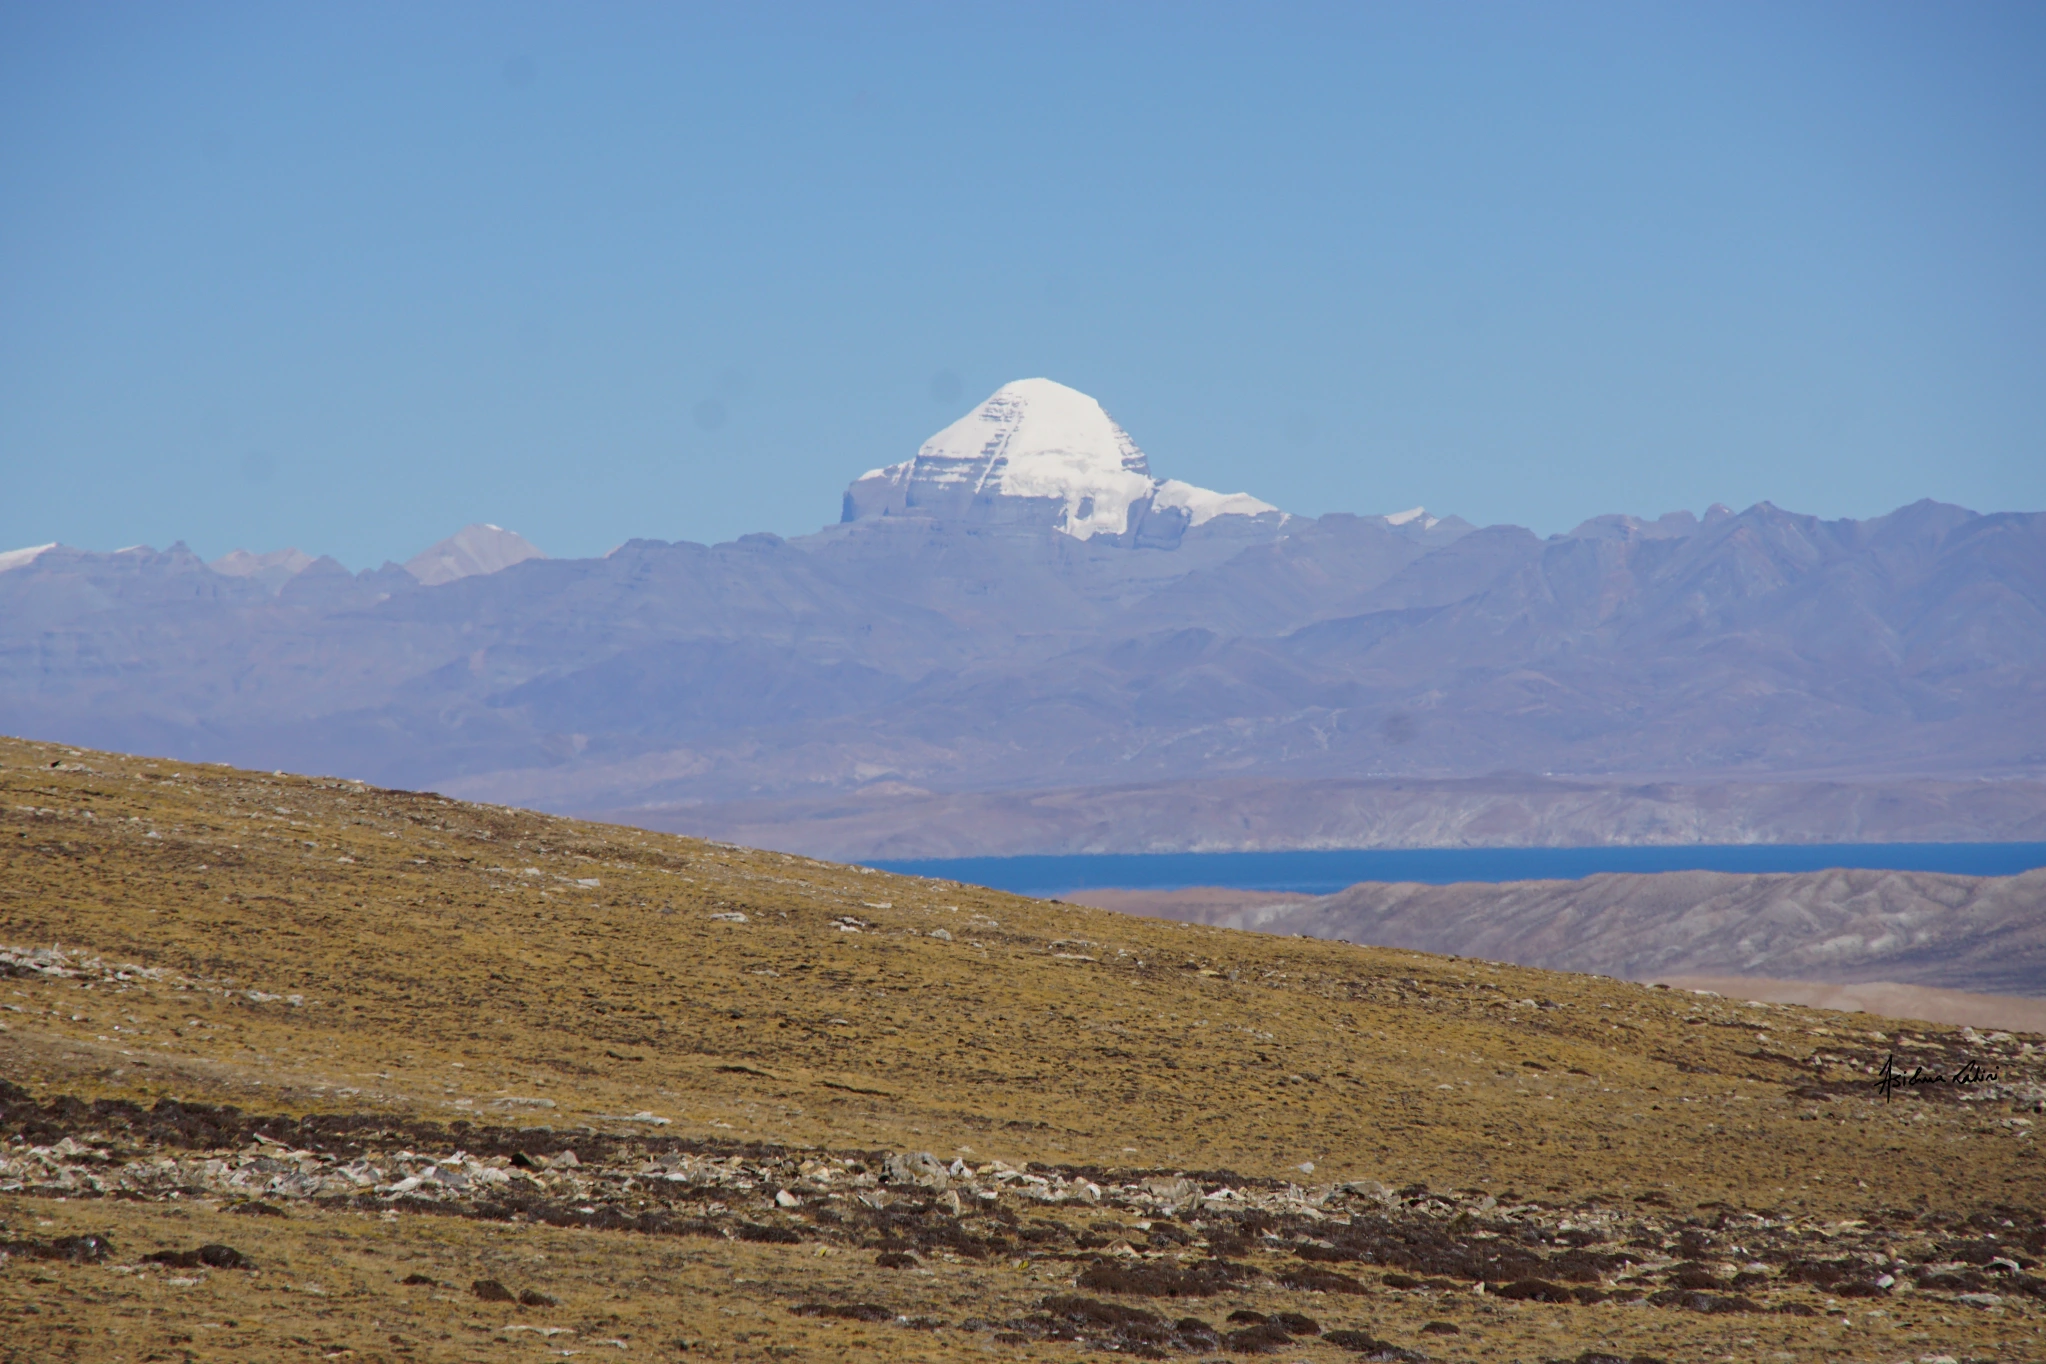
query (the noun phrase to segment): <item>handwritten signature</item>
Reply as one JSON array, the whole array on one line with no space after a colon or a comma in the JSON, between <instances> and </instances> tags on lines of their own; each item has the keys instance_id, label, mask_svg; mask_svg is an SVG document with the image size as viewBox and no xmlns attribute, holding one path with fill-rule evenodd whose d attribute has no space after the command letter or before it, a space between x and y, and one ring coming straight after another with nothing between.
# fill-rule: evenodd
<instances>
[{"instance_id":1,"label":"handwritten signature","mask_svg":"<svg viewBox=\"0 0 2046 1364\"><path fill-rule=\"evenodd\" d=\"M1950 1075L1940 1071L1929 1071L1918 1065L1908 1072L1896 1070L1894 1053L1890 1053L1874 1083L1884 1098L1891 1099L1898 1088L1923 1085L1972 1085L1996 1082L2001 1072L1987 1069L1974 1061L1966 1061Z\"/></svg>"}]
</instances>

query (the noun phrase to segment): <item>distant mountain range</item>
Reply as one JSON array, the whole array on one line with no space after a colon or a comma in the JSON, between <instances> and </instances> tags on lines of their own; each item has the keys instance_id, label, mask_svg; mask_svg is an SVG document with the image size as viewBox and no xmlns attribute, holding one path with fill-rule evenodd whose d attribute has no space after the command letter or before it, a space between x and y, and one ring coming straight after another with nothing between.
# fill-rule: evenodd
<instances>
[{"instance_id":1,"label":"distant mountain range","mask_svg":"<svg viewBox=\"0 0 2046 1364\"><path fill-rule=\"evenodd\" d=\"M1562 536L1427 515L1292 517L1254 498L1154 478L1144 454L1093 400L1048 380L1010 384L906 461L853 482L842 523L791 541L763 533L716 546L632 540L601 559L554 560L500 527L470 527L410 561L359 574L292 550L204 562L180 547L98 554L52 545L0 555L0 730L103 747L312 771L616 818L848 856L1413 842L1645 841L2040 836L2046 793L2046 516L1917 503L1871 521L1825 521L1772 507L1595 519ZM1386 819L1330 819L1334 792ZM1644 815L1649 808L1719 810L1711 819ZM1016 814L1051 802L1067 813L1049 823ZM1558 804L1522 799L1533 788L1579 793Z\"/></svg>"}]
</instances>

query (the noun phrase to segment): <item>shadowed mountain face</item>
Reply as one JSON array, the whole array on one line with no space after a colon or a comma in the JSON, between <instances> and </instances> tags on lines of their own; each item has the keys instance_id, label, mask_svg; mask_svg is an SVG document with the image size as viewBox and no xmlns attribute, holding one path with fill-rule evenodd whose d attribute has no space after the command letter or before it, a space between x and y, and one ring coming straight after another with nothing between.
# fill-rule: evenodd
<instances>
[{"instance_id":1,"label":"shadowed mountain face","mask_svg":"<svg viewBox=\"0 0 2046 1364\"><path fill-rule=\"evenodd\" d=\"M529 560L429 587L396 567L357 576L324 559L275 584L210 567L182 549L98 554L52 547L0 573L0 730L80 743L321 772L692 828L742 809L749 836L769 843L839 802L897 801L904 822L935 800L972 796L995 824L946 835L944 852L1029 851L1000 826L1001 799L1227 779L1254 801L1255 847L1327 840L1259 813L1293 808L1312 823L1307 782L1469 781L1497 772L1568 773L1576 783L1829 781L2001 777L2021 828L2046 802L2046 516L1976 513L1926 501L1870 521L1823 521L1768 506L1650 522L1610 516L1545 541L1522 529L1418 518L1217 514L1159 548L1027 522L941 520L901 507L790 542L762 534L715 546L634 541L600 560ZM1881 795L1841 803L1858 827L1785 831L1790 838L1911 838L1924 831L1883 824ZM1154 828L1132 843L1107 799L1085 847L1163 847ZM1638 812L1531 841L1624 839ZM903 848L902 829L876 826L831 849ZM1232 847L1226 827L1183 845Z\"/></svg>"}]
</instances>

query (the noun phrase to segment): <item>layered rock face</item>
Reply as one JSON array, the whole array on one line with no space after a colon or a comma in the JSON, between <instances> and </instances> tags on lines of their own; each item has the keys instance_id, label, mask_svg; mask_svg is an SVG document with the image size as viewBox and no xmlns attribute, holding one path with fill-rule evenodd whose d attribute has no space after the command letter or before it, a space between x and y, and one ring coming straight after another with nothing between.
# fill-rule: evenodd
<instances>
[{"instance_id":1,"label":"layered rock face","mask_svg":"<svg viewBox=\"0 0 2046 1364\"><path fill-rule=\"evenodd\" d=\"M1132 545L1173 545L1189 527L1223 516L1281 519L1278 509L1247 494L1220 494L1179 481L1154 479L1144 453L1093 397L1040 377L1009 383L964 417L928 439L913 459L868 472L847 488L842 519L847 522L887 516L923 516L934 520L1048 526L1082 541L1102 537Z\"/></svg>"}]
</instances>

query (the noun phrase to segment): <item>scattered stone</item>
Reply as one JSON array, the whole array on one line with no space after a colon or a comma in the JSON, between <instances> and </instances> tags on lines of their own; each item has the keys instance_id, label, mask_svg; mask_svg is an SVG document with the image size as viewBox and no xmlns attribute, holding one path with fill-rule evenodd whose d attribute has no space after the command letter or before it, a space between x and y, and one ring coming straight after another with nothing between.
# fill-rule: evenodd
<instances>
[{"instance_id":1,"label":"scattered stone","mask_svg":"<svg viewBox=\"0 0 2046 1364\"><path fill-rule=\"evenodd\" d=\"M113 1253L113 1247L109 1238L96 1234L61 1236L52 1240L17 1240L0 1242L0 1256L18 1256L39 1260L75 1263L101 1263Z\"/></svg>"},{"instance_id":2,"label":"scattered stone","mask_svg":"<svg viewBox=\"0 0 2046 1364\"><path fill-rule=\"evenodd\" d=\"M472 1292L478 1299L489 1302L515 1303L517 1299L515 1295L499 1281L492 1279L476 1280L472 1285Z\"/></svg>"},{"instance_id":3,"label":"scattered stone","mask_svg":"<svg viewBox=\"0 0 2046 1364\"><path fill-rule=\"evenodd\" d=\"M1716 1207L1709 1222L1648 1195L1602 1197L1568 1207L1508 1194L1385 1187L1365 1181L1311 1188L1280 1180L1105 1173L908 1153L882 1157L778 1148L657 1132L577 1131L577 1151L558 1146L569 1134L485 1123L436 1124L327 1114L262 1116L223 1106L43 1096L0 1080L0 1191L45 1197L206 1198L251 1216L303 1206L418 1212L569 1228L735 1239L785 1245L811 1241L880 1256L879 1266L910 1270L940 1257L965 1261L1042 1260L1094 1300L1208 1298L1258 1281L1292 1291L1365 1296L1366 1283L1330 1266L1374 1265L1371 1290L1482 1292L1527 1303L1641 1302L1685 1312L1816 1315L1807 1303L1750 1300L1794 1284L1869 1302L1906 1285L1974 1306L2046 1297L2046 1279L2025 1270L2046 1256L2046 1223L2024 1208L1980 1212L1969 1223L1903 1210L1821 1227L1796 1214ZM1194 1319L1105 1321L1042 1313L979 1327L1030 1342L1075 1340L1126 1353L1221 1350L1222 1334ZM104 1237L0 1242L0 1255L88 1262L104 1256ZM1360 1331L1322 1337L1353 1356L1394 1348ZM200 1251L171 1251L156 1262L198 1269ZM1232 1320L1230 1335L1283 1320ZM1080 1227L1058 1219L1084 1206Z\"/></svg>"},{"instance_id":4,"label":"scattered stone","mask_svg":"<svg viewBox=\"0 0 2046 1364\"><path fill-rule=\"evenodd\" d=\"M417 1286L440 1287L439 1282L430 1276L422 1273L416 1272L409 1274L399 1281L402 1286Z\"/></svg>"},{"instance_id":5,"label":"scattered stone","mask_svg":"<svg viewBox=\"0 0 2046 1364\"><path fill-rule=\"evenodd\" d=\"M531 1289L521 1290L518 1296L518 1302L524 1306L538 1308L559 1306L558 1300L548 1295L543 1294Z\"/></svg>"}]
</instances>

